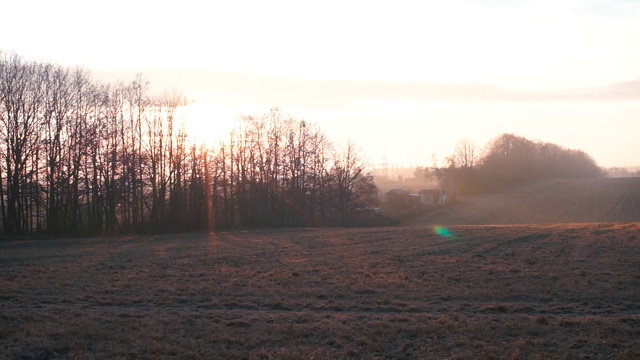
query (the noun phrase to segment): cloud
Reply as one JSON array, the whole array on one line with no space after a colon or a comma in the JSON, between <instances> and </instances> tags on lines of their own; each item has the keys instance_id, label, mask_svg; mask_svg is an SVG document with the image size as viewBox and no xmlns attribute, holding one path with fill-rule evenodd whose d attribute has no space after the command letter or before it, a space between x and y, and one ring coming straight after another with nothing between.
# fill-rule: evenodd
<instances>
[{"instance_id":1,"label":"cloud","mask_svg":"<svg viewBox=\"0 0 640 360\"><path fill-rule=\"evenodd\" d=\"M601 101L636 101L640 100L640 80L621 82L606 86L580 89L577 89L569 92L563 95L570 99Z\"/></svg>"},{"instance_id":2,"label":"cloud","mask_svg":"<svg viewBox=\"0 0 640 360\"><path fill-rule=\"evenodd\" d=\"M264 76L236 73L188 70L153 70L143 73L153 87L160 90L176 88L182 91L188 98L200 103L217 103L233 105L300 107L318 109L347 109L358 103L393 102L500 102L505 103L528 102L597 101L640 101L640 80L630 81L595 87L573 89L551 92L513 90L489 84L464 84L419 82L327 81ZM104 80L115 79L132 80L135 72L96 72L97 77Z\"/></svg>"}]
</instances>

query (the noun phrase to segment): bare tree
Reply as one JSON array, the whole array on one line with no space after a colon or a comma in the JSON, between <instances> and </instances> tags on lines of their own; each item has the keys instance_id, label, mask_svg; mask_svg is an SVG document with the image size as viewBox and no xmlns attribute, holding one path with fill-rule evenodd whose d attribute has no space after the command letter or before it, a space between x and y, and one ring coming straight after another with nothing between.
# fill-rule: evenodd
<instances>
[{"instance_id":1,"label":"bare tree","mask_svg":"<svg viewBox=\"0 0 640 360\"><path fill-rule=\"evenodd\" d=\"M464 139L459 141L454 149L453 160L458 167L467 168L473 168L475 164L477 157L477 150L475 145L472 140L468 139Z\"/></svg>"},{"instance_id":2,"label":"bare tree","mask_svg":"<svg viewBox=\"0 0 640 360\"><path fill-rule=\"evenodd\" d=\"M334 154L333 165L331 172L333 194L335 206L335 214L337 223L343 225L349 224L354 218L357 209L368 205L377 197L377 189L374 184L372 175L366 171L366 167L363 160L358 153L354 144L349 142L344 152Z\"/></svg>"},{"instance_id":3,"label":"bare tree","mask_svg":"<svg viewBox=\"0 0 640 360\"><path fill-rule=\"evenodd\" d=\"M39 116L44 100L44 90L42 86L42 79L45 75L44 66L33 62L27 63L15 54L2 59L0 78L2 104L0 120L0 133L2 134L5 178L0 180L0 197L4 229L8 234L30 231L26 226L23 195L26 189L21 188L28 182L29 162L33 160L38 147L39 135Z\"/></svg>"},{"instance_id":4,"label":"bare tree","mask_svg":"<svg viewBox=\"0 0 640 360\"><path fill-rule=\"evenodd\" d=\"M148 187L150 187L150 202L148 206L150 226L154 231L165 230L169 221L167 207L167 197L170 192L170 181L172 185L173 164L172 160L174 140L173 132L176 110L185 104L183 95L178 92L174 91L155 98L152 103L152 114L146 117L147 140L145 151L145 157L148 161Z\"/></svg>"}]
</instances>

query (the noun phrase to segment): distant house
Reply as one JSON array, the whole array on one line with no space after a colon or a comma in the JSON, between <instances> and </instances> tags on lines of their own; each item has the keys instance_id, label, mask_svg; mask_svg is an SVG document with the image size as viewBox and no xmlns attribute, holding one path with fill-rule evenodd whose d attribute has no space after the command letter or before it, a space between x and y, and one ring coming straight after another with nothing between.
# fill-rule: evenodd
<instances>
[{"instance_id":1,"label":"distant house","mask_svg":"<svg viewBox=\"0 0 640 360\"><path fill-rule=\"evenodd\" d=\"M425 207L430 207L444 205L447 203L447 197L445 192L438 189L423 189L417 194L413 194L403 189L392 189L385 194L385 202L389 208L402 209L417 209Z\"/></svg>"},{"instance_id":2,"label":"distant house","mask_svg":"<svg viewBox=\"0 0 640 360\"><path fill-rule=\"evenodd\" d=\"M441 190L435 189L424 189L419 192L420 202L422 205L433 206L443 205L446 204L446 196Z\"/></svg>"},{"instance_id":3,"label":"distant house","mask_svg":"<svg viewBox=\"0 0 640 360\"><path fill-rule=\"evenodd\" d=\"M388 205L392 207L403 207L407 205L409 201L409 193L402 189L392 189L385 194L385 199Z\"/></svg>"},{"instance_id":4,"label":"distant house","mask_svg":"<svg viewBox=\"0 0 640 360\"><path fill-rule=\"evenodd\" d=\"M408 198L408 205L414 207L419 207L421 204L421 199L420 195L416 194L410 194Z\"/></svg>"}]
</instances>

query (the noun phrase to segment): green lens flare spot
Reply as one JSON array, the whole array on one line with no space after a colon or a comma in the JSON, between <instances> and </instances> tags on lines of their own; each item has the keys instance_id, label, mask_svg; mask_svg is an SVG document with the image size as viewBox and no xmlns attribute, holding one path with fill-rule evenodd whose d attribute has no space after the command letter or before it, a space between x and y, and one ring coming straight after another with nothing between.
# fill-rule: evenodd
<instances>
[{"instance_id":1,"label":"green lens flare spot","mask_svg":"<svg viewBox=\"0 0 640 360\"><path fill-rule=\"evenodd\" d=\"M446 238L453 238L454 236L454 234L448 229L444 227L440 226L436 226L434 229L434 233L438 235L442 236Z\"/></svg>"}]
</instances>

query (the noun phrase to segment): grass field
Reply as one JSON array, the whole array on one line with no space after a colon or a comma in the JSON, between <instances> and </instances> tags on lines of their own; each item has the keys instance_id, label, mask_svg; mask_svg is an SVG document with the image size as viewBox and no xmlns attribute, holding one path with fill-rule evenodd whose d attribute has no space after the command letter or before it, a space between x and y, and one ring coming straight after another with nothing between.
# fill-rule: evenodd
<instances>
[{"instance_id":1,"label":"grass field","mask_svg":"<svg viewBox=\"0 0 640 360\"><path fill-rule=\"evenodd\" d=\"M307 229L107 238L9 241L0 242L0 357L11 359L328 359L345 358L364 359L457 358L461 359L640 358L640 223L519 226L457 226L449 229L451 237L437 235L430 226L368 229Z\"/></svg>"},{"instance_id":2,"label":"grass field","mask_svg":"<svg viewBox=\"0 0 640 360\"><path fill-rule=\"evenodd\" d=\"M410 225L441 224L471 224L480 225L513 224L568 223L613 222L640 222L640 178L598 178L576 179L553 179L533 182L507 189L501 192L460 198L455 204L441 208L406 222Z\"/></svg>"}]
</instances>

